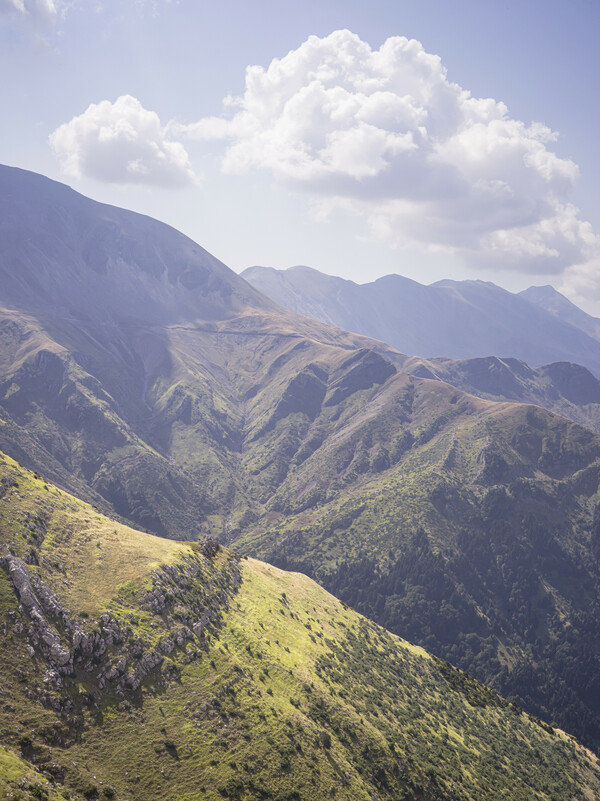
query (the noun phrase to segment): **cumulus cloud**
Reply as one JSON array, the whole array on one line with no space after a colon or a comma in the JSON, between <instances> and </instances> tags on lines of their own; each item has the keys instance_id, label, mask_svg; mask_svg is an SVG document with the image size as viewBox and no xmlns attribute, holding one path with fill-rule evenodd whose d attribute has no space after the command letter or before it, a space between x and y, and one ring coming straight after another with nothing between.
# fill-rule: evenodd
<instances>
[{"instance_id":1,"label":"cumulus cloud","mask_svg":"<svg viewBox=\"0 0 600 801\"><path fill-rule=\"evenodd\" d=\"M348 30L339 30L324 38L313 36L283 58L273 60L268 68L248 66L244 95L226 99L224 116L206 118L179 130L198 139L222 138L228 140L222 166L228 173L242 173L257 167L269 170L278 181L311 193L317 199L320 215L340 206L367 218L375 235L397 242L456 252L475 264L544 273L559 273L572 264L587 262L598 251L599 242L588 224L580 220L568 198L578 174L577 164L557 156L551 148L557 136L544 125L511 119L506 105L491 98L476 98L458 84L450 82L439 57L426 52L420 42L392 36L376 51Z\"/></svg>"},{"instance_id":2,"label":"cumulus cloud","mask_svg":"<svg viewBox=\"0 0 600 801\"><path fill-rule=\"evenodd\" d=\"M49 137L50 144L58 158L65 173L78 178L85 176L104 182L123 184L145 184L164 187L179 187L192 184L197 180L190 164L188 154L181 143L170 138L166 127L162 126L157 114L144 108L134 96L126 95L120 97L113 103L106 101L90 105L85 112L57 128Z\"/></svg>"}]
</instances>

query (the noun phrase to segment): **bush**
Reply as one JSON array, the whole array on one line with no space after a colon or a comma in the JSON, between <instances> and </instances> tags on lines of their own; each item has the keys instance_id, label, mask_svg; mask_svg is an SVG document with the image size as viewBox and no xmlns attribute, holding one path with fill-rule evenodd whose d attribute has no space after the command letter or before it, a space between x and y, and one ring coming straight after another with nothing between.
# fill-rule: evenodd
<instances>
[{"instance_id":1,"label":"bush","mask_svg":"<svg viewBox=\"0 0 600 801\"><path fill-rule=\"evenodd\" d=\"M324 730L320 732L319 738L322 746L327 750L331 748L332 743L330 734Z\"/></svg>"}]
</instances>

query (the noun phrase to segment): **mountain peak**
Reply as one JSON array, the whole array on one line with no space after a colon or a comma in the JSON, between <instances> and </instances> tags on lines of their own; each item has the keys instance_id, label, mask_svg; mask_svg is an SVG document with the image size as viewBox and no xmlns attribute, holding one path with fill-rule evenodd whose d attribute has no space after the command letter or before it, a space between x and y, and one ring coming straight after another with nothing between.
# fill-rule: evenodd
<instances>
[{"instance_id":1,"label":"mountain peak","mask_svg":"<svg viewBox=\"0 0 600 801\"><path fill-rule=\"evenodd\" d=\"M505 354L535 366L561 361L580 363L600 376L600 321L587 315L551 288L515 294L488 281L446 279L427 285L400 275L388 275L366 284L356 284L304 267L282 271L253 268L244 275L256 288L284 307L329 324L386 342L404 353L427 358L444 357L459 359L486 357L492 354ZM560 310L549 298L561 300Z\"/></svg>"},{"instance_id":2,"label":"mountain peak","mask_svg":"<svg viewBox=\"0 0 600 801\"><path fill-rule=\"evenodd\" d=\"M518 294L533 305L548 312L556 318L580 329L596 339L600 339L600 319L588 314L563 295L551 285L532 286Z\"/></svg>"},{"instance_id":3,"label":"mountain peak","mask_svg":"<svg viewBox=\"0 0 600 801\"><path fill-rule=\"evenodd\" d=\"M167 225L140 214L97 202L83 196L63 184L21 169L0 166L0 279L3 303L26 311L47 313L59 310L77 319L124 320L132 318L149 322L180 322L198 319L211 320L226 319L249 307L262 310L273 309L273 305L212 255L184 235Z\"/></svg>"}]
</instances>

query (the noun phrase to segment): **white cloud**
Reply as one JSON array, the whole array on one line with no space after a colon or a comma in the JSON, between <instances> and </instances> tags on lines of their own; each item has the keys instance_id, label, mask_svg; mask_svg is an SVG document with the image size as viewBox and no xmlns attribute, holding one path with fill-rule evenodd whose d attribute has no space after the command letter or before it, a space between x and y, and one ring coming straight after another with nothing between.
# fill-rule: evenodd
<instances>
[{"instance_id":1,"label":"white cloud","mask_svg":"<svg viewBox=\"0 0 600 801\"><path fill-rule=\"evenodd\" d=\"M0 0L0 14L5 14L16 15L23 20L35 24L40 22L45 23L54 19L57 13L57 8L53 0Z\"/></svg>"},{"instance_id":2,"label":"white cloud","mask_svg":"<svg viewBox=\"0 0 600 801\"><path fill-rule=\"evenodd\" d=\"M86 0L0 0L0 15L12 15L30 24L45 23L52 21L58 16L64 16L73 6L86 4ZM178 5L178 0L134 0L134 5L141 11L148 11L155 14L161 6ZM92 7L96 11L102 10L103 6L102 0L96 0Z\"/></svg>"},{"instance_id":3,"label":"white cloud","mask_svg":"<svg viewBox=\"0 0 600 801\"><path fill-rule=\"evenodd\" d=\"M408 243L455 252L474 264L544 273L559 273L570 265L585 263L598 252L599 242L588 224L580 220L568 198L578 174L577 164L559 157L550 148L557 135L539 123L528 125L509 116L507 106L493 99L475 98L458 84L450 82L439 57L426 52L418 41L392 36L376 51L350 31L339 30L324 38L313 36L283 58L273 60L268 68L248 66L244 95L225 99L226 113L221 117L206 118L179 130L197 139L224 138L229 140L221 167L228 173L241 173L257 167L269 170L278 181L313 194L321 214L339 205L369 220L373 233L397 244Z\"/></svg>"},{"instance_id":4,"label":"white cloud","mask_svg":"<svg viewBox=\"0 0 600 801\"><path fill-rule=\"evenodd\" d=\"M178 187L195 183L197 179L190 164L188 155L182 143L169 139L167 129L161 125L158 115L154 112L144 109L139 100L129 95L120 96L114 103L106 101L90 105L85 112L57 128L49 137L50 143L65 173L79 178L84 176L108 183L129 184L145 184L164 187Z\"/></svg>"}]
</instances>

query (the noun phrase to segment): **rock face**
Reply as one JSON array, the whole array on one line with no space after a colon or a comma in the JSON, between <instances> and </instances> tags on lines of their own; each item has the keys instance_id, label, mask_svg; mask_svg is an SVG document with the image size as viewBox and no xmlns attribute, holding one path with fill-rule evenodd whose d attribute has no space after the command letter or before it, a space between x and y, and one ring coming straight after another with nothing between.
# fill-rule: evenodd
<instances>
[{"instance_id":1,"label":"rock face","mask_svg":"<svg viewBox=\"0 0 600 801\"><path fill-rule=\"evenodd\" d=\"M239 567L235 558L219 573L216 585L213 579L205 582L206 562L215 556L220 547L216 541L207 538L197 546L198 555L192 555L173 565L164 565L151 574L152 588L139 600L139 613L149 613L150 624L158 631L153 643L135 633L129 621L136 618L132 611L125 618L118 612L105 612L85 630L36 572L32 573L24 561L10 553L0 559L0 565L7 573L19 602L19 620L15 621L15 631L27 634L28 652L32 658L40 658L46 663L45 682L51 689L62 690L64 676L71 676L80 669L94 677L100 692L108 688L119 696L138 690L147 676L161 666L166 657L190 641L196 644L187 653L188 658L196 658L204 647L204 632L208 626L217 624L232 595L237 589L241 580ZM172 663L166 669L165 678L169 678L175 669Z\"/></svg>"},{"instance_id":2,"label":"rock face","mask_svg":"<svg viewBox=\"0 0 600 801\"><path fill-rule=\"evenodd\" d=\"M47 622L45 615L49 615L62 621L67 629L71 628L68 612L60 604L56 596L52 595L42 580L37 576L31 577L26 564L15 556L8 555L0 559L0 565L7 571L22 607L31 621L28 636L31 646L39 649L50 666L72 672L72 658L69 650L62 645L60 636L55 628Z\"/></svg>"}]
</instances>

